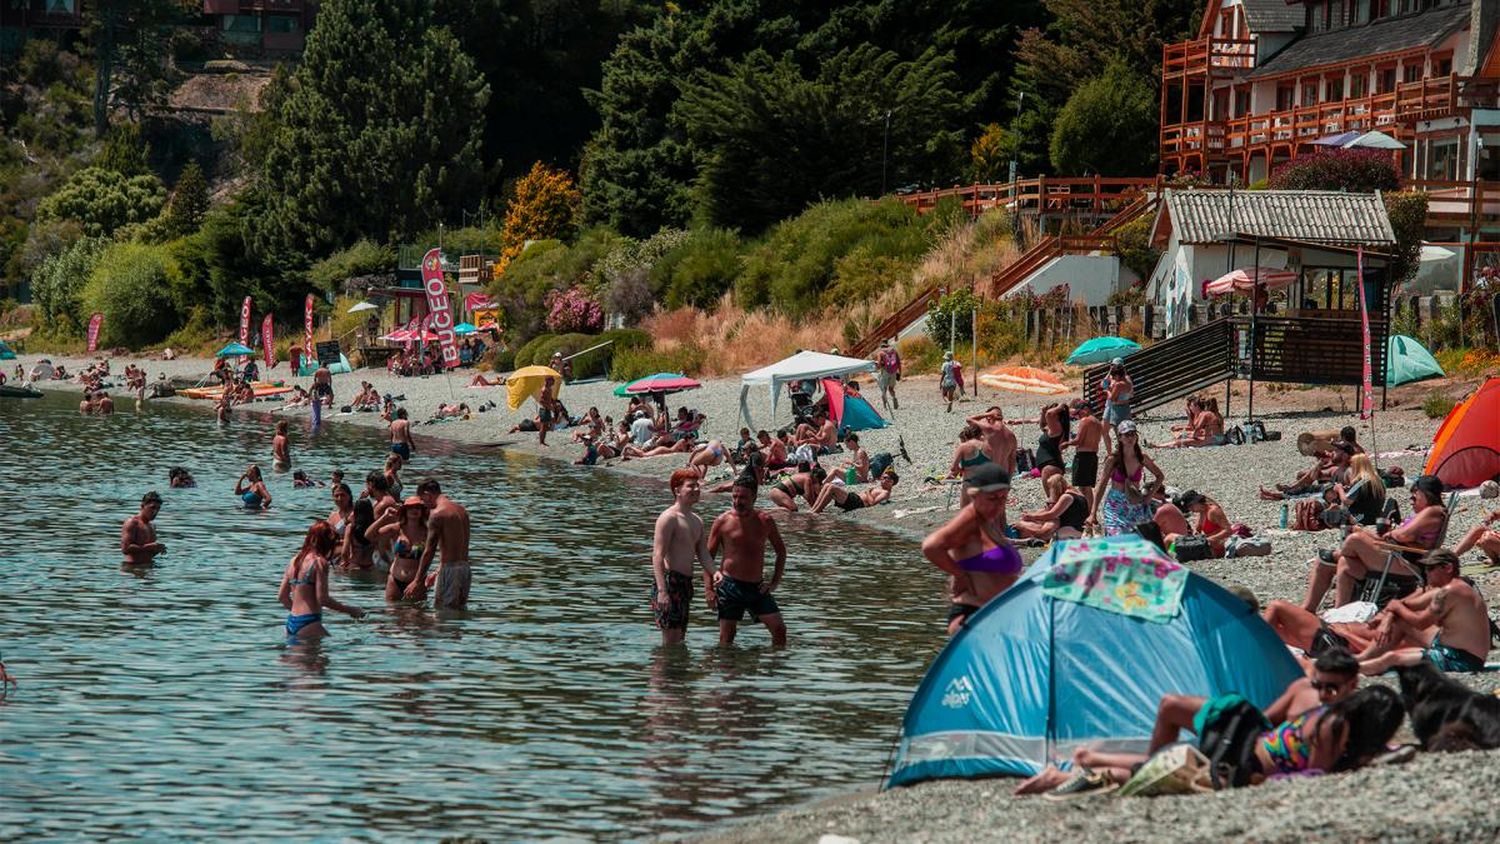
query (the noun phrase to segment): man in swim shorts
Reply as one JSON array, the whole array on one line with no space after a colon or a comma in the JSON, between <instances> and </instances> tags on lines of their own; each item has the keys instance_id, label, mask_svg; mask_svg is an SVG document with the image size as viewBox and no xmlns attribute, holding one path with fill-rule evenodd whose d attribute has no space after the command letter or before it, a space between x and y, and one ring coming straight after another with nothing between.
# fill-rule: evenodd
<instances>
[{"instance_id":1,"label":"man in swim shorts","mask_svg":"<svg viewBox=\"0 0 1500 844\"><path fill-rule=\"evenodd\" d=\"M124 558L123 565L151 565L155 557L165 552L166 546L158 541L153 523L161 508L162 498L156 491L149 491L141 500L138 514L127 519L123 524L121 534L121 548Z\"/></svg>"},{"instance_id":2,"label":"man in swim shorts","mask_svg":"<svg viewBox=\"0 0 1500 844\"><path fill-rule=\"evenodd\" d=\"M442 494L439 483L431 478L418 484L417 494L429 508L428 537L417 575L404 592L406 599L420 599L426 586L435 586L434 605L436 609L466 609L471 585L471 571L468 559L470 536L470 520L466 509ZM441 554L438 570L428 576L427 572L434 556L439 550Z\"/></svg>"},{"instance_id":3,"label":"man in swim shorts","mask_svg":"<svg viewBox=\"0 0 1500 844\"><path fill-rule=\"evenodd\" d=\"M715 570L708 548L705 528L701 518L692 510L701 497L701 479L695 469L685 468L674 471L669 482L675 502L664 510L656 521L653 540L652 567L654 580L650 600L656 625L661 630L663 645L679 644L684 641L693 594L692 574L695 560L702 565L706 601L710 610L717 607L714 585Z\"/></svg>"},{"instance_id":4,"label":"man in swim shorts","mask_svg":"<svg viewBox=\"0 0 1500 844\"><path fill-rule=\"evenodd\" d=\"M787 632L779 608L771 593L777 588L783 576L786 558L785 545L772 517L754 507L758 489L752 476L742 475L735 483L732 493L732 507L715 520L709 533L708 550L711 556L723 555L716 583L721 646L733 644L738 625L747 611L767 627L774 647L785 647ZM776 555L773 575L769 581L764 580L765 545L769 541Z\"/></svg>"},{"instance_id":5,"label":"man in swim shorts","mask_svg":"<svg viewBox=\"0 0 1500 844\"><path fill-rule=\"evenodd\" d=\"M402 458L403 463L409 462L414 448L414 443L411 436L407 410L403 407L396 411L395 418L390 421L389 430L391 440L390 451L398 455Z\"/></svg>"},{"instance_id":6,"label":"man in swim shorts","mask_svg":"<svg viewBox=\"0 0 1500 844\"><path fill-rule=\"evenodd\" d=\"M315 400L324 399L327 407L333 407L332 373L328 367L320 364L313 374L313 388L312 393Z\"/></svg>"},{"instance_id":7,"label":"man in swim shorts","mask_svg":"<svg viewBox=\"0 0 1500 844\"><path fill-rule=\"evenodd\" d=\"M1416 596L1388 602L1375 627L1376 638L1371 646L1358 655L1362 673L1378 675L1398 666L1413 665L1425 659L1446 673L1483 671L1490 646L1490 622L1484 598L1468 582L1459 577L1460 559L1447 549L1437 549L1426 554L1419 563L1425 569L1427 588Z\"/></svg>"},{"instance_id":8,"label":"man in swim shorts","mask_svg":"<svg viewBox=\"0 0 1500 844\"><path fill-rule=\"evenodd\" d=\"M291 460L289 450L289 423L285 420L279 420L276 425L273 441L273 466L276 471L283 472L291 468Z\"/></svg>"}]
</instances>

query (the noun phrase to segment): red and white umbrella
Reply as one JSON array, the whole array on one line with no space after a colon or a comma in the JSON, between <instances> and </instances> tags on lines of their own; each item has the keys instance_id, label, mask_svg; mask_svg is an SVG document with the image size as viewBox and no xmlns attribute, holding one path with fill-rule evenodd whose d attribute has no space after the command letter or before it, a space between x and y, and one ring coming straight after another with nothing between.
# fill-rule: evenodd
<instances>
[{"instance_id":1,"label":"red and white umbrella","mask_svg":"<svg viewBox=\"0 0 1500 844\"><path fill-rule=\"evenodd\" d=\"M1214 296L1249 291L1259 285L1269 290L1280 289L1291 285L1298 277L1298 273L1293 271L1263 267L1256 267L1247 269L1236 269L1206 284L1204 288L1204 294Z\"/></svg>"}]
</instances>

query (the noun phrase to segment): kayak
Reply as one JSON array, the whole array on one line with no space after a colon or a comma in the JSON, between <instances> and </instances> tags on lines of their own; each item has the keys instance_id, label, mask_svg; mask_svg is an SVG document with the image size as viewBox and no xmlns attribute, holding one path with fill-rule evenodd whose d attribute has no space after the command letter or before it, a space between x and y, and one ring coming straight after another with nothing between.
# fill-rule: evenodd
<instances>
[{"instance_id":1,"label":"kayak","mask_svg":"<svg viewBox=\"0 0 1500 844\"><path fill-rule=\"evenodd\" d=\"M42 392L31 387L4 385L0 385L0 397L21 398L39 398L43 396Z\"/></svg>"},{"instance_id":2,"label":"kayak","mask_svg":"<svg viewBox=\"0 0 1500 844\"><path fill-rule=\"evenodd\" d=\"M284 386L283 382L255 382L252 387L255 398L261 398L279 395L291 392L293 388ZM223 393L223 387L204 387L200 388L177 389L176 394L196 399L210 399L217 400Z\"/></svg>"}]
</instances>

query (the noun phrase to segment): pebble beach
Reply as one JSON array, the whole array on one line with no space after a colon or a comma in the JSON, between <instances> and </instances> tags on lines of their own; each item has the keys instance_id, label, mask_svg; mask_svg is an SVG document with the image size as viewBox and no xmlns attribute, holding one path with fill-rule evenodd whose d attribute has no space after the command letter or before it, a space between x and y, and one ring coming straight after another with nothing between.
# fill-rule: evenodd
<instances>
[{"instance_id":1,"label":"pebble beach","mask_svg":"<svg viewBox=\"0 0 1500 844\"><path fill-rule=\"evenodd\" d=\"M1474 841L1500 835L1500 810L1493 796L1500 783L1500 768L1493 753L1426 755L1404 765L1202 796L1127 800L1092 795L1064 802L1010 797L1013 781L944 781L879 794L873 777L869 790L716 830L707 840L829 841L967 841L995 836L1024 841L1109 838L1122 841L1235 839L1261 841L1328 840ZM1380 454L1380 467L1401 466L1409 479L1419 475L1438 420L1427 419L1418 406L1435 385L1430 383L1390 390L1390 406L1371 423L1358 421L1353 389L1256 389L1255 413L1281 440L1204 449L1149 449L1172 487L1197 490L1220 502L1230 518L1271 539L1271 556L1196 562L1190 567L1222 584L1247 586L1262 601L1302 599L1310 557L1338 541L1336 532L1294 532L1280 528L1281 503L1259 500L1257 488L1287 481L1313 461L1295 448L1298 433L1356 425L1362 445ZM861 433L867 451L897 453L900 438L912 460L895 459L901 480L889 505L852 512L777 514L794 556L798 531L848 531L852 542L865 530L888 530L918 540L957 509L956 488L923 480L945 475L964 417L999 404L1023 447L1035 447L1038 411L1052 399L988 390L947 410L939 400L936 378L918 377L900 382L901 405L888 428ZM367 380L382 394L404 396L418 446L417 477L422 449L459 445L477 456L498 449L571 462L583 453L566 430L549 435L549 447L538 446L535 434L506 432L535 409L508 410L505 387L469 388L472 370L423 378L392 377L381 369L334 375L335 411ZM668 400L706 413L705 435L733 445L741 428L739 380L717 379ZM569 383L559 396L575 416L592 406L618 419L625 407L612 382ZM280 410L280 401L261 401L236 410L235 427L264 425L268 461L272 418L307 416L307 408ZM646 460L614 461L598 469L664 479L686 459L670 455ZM1450 546L1499 502L1461 496L1447 533ZM1182 420L1179 402L1139 417L1144 443L1163 441ZM203 376L212 362L181 358L174 361L140 360L151 380ZM753 430L790 423L788 402L773 421L766 389L754 387L748 396ZM1011 517L1044 504L1040 481L1023 477L1012 486ZM492 400L497 406L470 418L425 424L443 403L466 402L472 408ZM1230 424L1244 421L1248 384L1235 381L1225 416ZM385 427L377 413L332 414L323 417L326 423ZM1457 675L1479 690L1500 689L1500 674ZM1491 572L1475 579L1492 603L1500 597L1500 575ZM728 495L706 495L698 510L707 517L728 507ZM133 400L122 390L111 390L120 413L131 413ZM933 576L934 593L910 599L938 604L942 579ZM71 382L43 382L41 390L80 390ZM212 413L213 403L177 397L157 400L194 404ZM1459 398L1472 384L1442 383L1449 394ZM880 410L878 391L869 383L863 393ZM728 468L711 469L708 480L729 479ZM933 637L943 636L941 616L933 615ZM90 361L61 358L72 372ZM1404 512L1410 509L1405 490L1394 490ZM116 379L128 358L113 360ZM264 379L286 378L284 365ZM913 548L912 566L927 566ZM37 356L23 355L20 362L28 368ZM1024 549L1027 562L1042 550ZM285 380L310 386L310 377Z\"/></svg>"}]
</instances>

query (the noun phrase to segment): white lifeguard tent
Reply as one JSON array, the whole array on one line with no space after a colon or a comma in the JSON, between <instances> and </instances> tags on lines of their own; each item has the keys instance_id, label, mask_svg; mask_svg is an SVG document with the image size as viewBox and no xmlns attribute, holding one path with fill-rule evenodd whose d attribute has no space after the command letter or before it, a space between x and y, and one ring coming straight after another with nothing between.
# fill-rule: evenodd
<instances>
[{"instance_id":1,"label":"white lifeguard tent","mask_svg":"<svg viewBox=\"0 0 1500 844\"><path fill-rule=\"evenodd\" d=\"M784 384L800 380L843 376L859 372L869 372L875 369L874 361L811 351L801 351L789 357L743 375L740 404L743 418L746 425L753 428L748 406L748 395L751 388L764 385L770 387L771 415L775 420L780 392Z\"/></svg>"}]
</instances>

